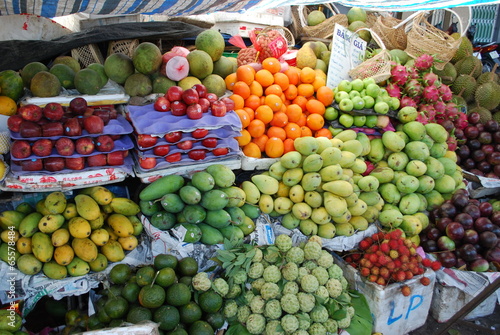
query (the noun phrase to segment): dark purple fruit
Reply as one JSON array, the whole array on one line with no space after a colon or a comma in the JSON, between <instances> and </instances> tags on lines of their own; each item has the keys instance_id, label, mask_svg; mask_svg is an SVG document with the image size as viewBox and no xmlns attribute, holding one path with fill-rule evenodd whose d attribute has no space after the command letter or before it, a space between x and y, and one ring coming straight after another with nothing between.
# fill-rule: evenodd
<instances>
[{"instance_id":1,"label":"dark purple fruit","mask_svg":"<svg viewBox=\"0 0 500 335\"><path fill-rule=\"evenodd\" d=\"M420 246L421 245L425 252L430 253L436 252L439 251L436 241L432 240L427 240L422 242L421 242Z\"/></svg>"},{"instance_id":2,"label":"dark purple fruit","mask_svg":"<svg viewBox=\"0 0 500 335\"><path fill-rule=\"evenodd\" d=\"M475 220L481 216L481 214L478 206L477 206L473 204L470 204L465 207L464 206L463 212L467 213L471 216L473 220Z\"/></svg>"},{"instance_id":3,"label":"dark purple fruit","mask_svg":"<svg viewBox=\"0 0 500 335\"><path fill-rule=\"evenodd\" d=\"M482 144L476 139L470 139L472 140L468 140L467 143L468 146L471 151L478 150L480 149Z\"/></svg>"},{"instance_id":4,"label":"dark purple fruit","mask_svg":"<svg viewBox=\"0 0 500 335\"><path fill-rule=\"evenodd\" d=\"M473 227L474 221L472 217L467 213L462 212L462 213L457 214L454 219L454 221L458 222L462 225L465 230L470 229Z\"/></svg>"},{"instance_id":5,"label":"dark purple fruit","mask_svg":"<svg viewBox=\"0 0 500 335\"><path fill-rule=\"evenodd\" d=\"M471 170L475 169L476 162L471 158L467 158L463 161L462 165L464 169L468 171L473 171Z\"/></svg>"},{"instance_id":6,"label":"dark purple fruit","mask_svg":"<svg viewBox=\"0 0 500 335\"><path fill-rule=\"evenodd\" d=\"M478 149L472 151L471 158L476 162L480 162L486 159L486 155L482 150Z\"/></svg>"},{"instance_id":7,"label":"dark purple fruit","mask_svg":"<svg viewBox=\"0 0 500 335\"><path fill-rule=\"evenodd\" d=\"M491 154L493 152L495 152L495 146L491 144L486 144L482 146L481 149L486 155Z\"/></svg>"},{"instance_id":8,"label":"dark purple fruit","mask_svg":"<svg viewBox=\"0 0 500 335\"><path fill-rule=\"evenodd\" d=\"M497 131L493 133L493 139L494 143L499 144L500 142L500 131Z\"/></svg>"},{"instance_id":9,"label":"dark purple fruit","mask_svg":"<svg viewBox=\"0 0 500 335\"><path fill-rule=\"evenodd\" d=\"M472 244L462 244L464 245L460 246L458 250L461 258L467 262L471 262L478 258L477 250L475 248Z\"/></svg>"},{"instance_id":10,"label":"dark purple fruit","mask_svg":"<svg viewBox=\"0 0 500 335\"><path fill-rule=\"evenodd\" d=\"M485 122L484 126L486 131L493 133L499 130L499 125L497 121L495 120L489 120Z\"/></svg>"},{"instance_id":11,"label":"dark purple fruit","mask_svg":"<svg viewBox=\"0 0 500 335\"><path fill-rule=\"evenodd\" d=\"M464 139L465 137L464 131L463 130L459 128L455 128L455 133L454 131L455 137L459 140Z\"/></svg>"},{"instance_id":12,"label":"dark purple fruit","mask_svg":"<svg viewBox=\"0 0 500 335\"><path fill-rule=\"evenodd\" d=\"M492 215L493 211L493 207L491 203L486 201L482 202L481 202L478 207L480 210L481 216L486 217L488 217Z\"/></svg>"},{"instance_id":13,"label":"dark purple fruit","mask_svg":"<svg viewBox=\"0 0 500 335\"><path fill-rule=\"evenodd\" d=\"M487 261L500 263L500 247L494 247L486 252L485 254L485 258Z\"/></svg>"},{"instance_id":14,"label":"dark purple fruit","mask_svg":"<svg viewBox=\"0 0 500 335\"><path fill-rule=\"evenodd\" d=\"M494 151L492 152L487 154L486 157L487 162L492 165L499 165L500 163L500 152Z\"/></svg>"},{"instance_id":15,"label":"dark purple fruit","mask_svg":"<svg viewBox=\"0 0 500 335\"><path fill-rule=\"evenodd\" d=\"M439 250L446 251L454 250L456 245L454 241L449 237L445 235L438 237L437 244Z\"/></svg>"},{"instance_id":16,"label":"dark purple fruit","mask_svg":"<svg viewBox=\"0 0 500 335\"><path fill-rule=\"evenodd\" d=\"M463 237L465 232L464 228L460 223L453 221L455 222L452 222L446 226L446 235L455 242L459 242Z\"/></svg>"},{"instance_id":17,"label":"dark purple fruit","mask_svg":"<svg viewBox=\"0 0 500 335\"><path fill-rule=\"evenodd\" d=\"M479 131L477 127L473 125L468 125L464 130L464 134L467 139L474 139L478 137L479 135Z\"/></svg>"},{"instance_id":18,"label":"dark purple fruit","mask_svg":"<svg viewBox=\"0 0 500 335\"><path fill-rule=\"evenodd\" d=\"M500 211L495 211L491 214L490 218L491 222L496 225L500 226Z\"/></svg>"},{"instance_id":19,"label":"dark purple fruit","mask_svg":"<svg viewBox=\"0 0 500 335\"><path fill-rule=\"evenodd\" d=\"M478 243L479 239L479 235L476 230L471 229L467 229L464 233L464 237L462 239L462 243L465 243L474 245Z\"/></svg>"},{"instance_id":20,"label":"dark purple fruit","mask_svg":"<svg viewBox=\"0 0 500 335\"><path fill-rule=\"evenodd\" d=\"M457 259L453 252L447 251L438 254L438 259L443 267L450 268L454 267L456 265L457 261Z\"/></svg>"},{"instance_id":21,"label":"dark purple fruit","mask_svg":"<svg viewBox=\"0 0 500 335\"><path fill-rule=\"evenodd\" d=\"M489 270L489 265L488 261L482 258L479 258L477 259L471 263L469 267L471 271L480 272L484 272Z\"/></svg>"},{"instance_id":22,"label":"dark purple fruit","mask_svg":"<svg viewBox=\"0 0 500 335\"><path fill-rule=\"evenodd\" d=\"M480 118L480 117L479 113L475 112L468 114L468 122L475 125L476 124L479 122Z\"/></svg>"},{"instance_id":23,"label":"dark purple fruit","mask_svg":"<svg viewBox=\"0 0 500 335\"><path fill-rule=\"evenodd\" d=\"M486 217L478 217L474 222L474 228L479 234L486 231L492 231L494 227L492 226L494 226L490 219Z\"/></svg>"},{"instance_id":24,"label":"dark purple fruit","mask_svg":"<svg viewBox=\"0 0 500 335\"><path fill-rule=\"evenodd\" d=\"M447 225L453 221L451 218L447 217L443 218L441 218L437 219L436 223L436 227L442 232L444 233Z\"/></svg>"},{"instance_id":25,"label":"dark purple fruit","mask_svg":"<svg viewBox=\"0 0 500 335\"><path fill-rule=\"evenodd\" d=\"M445 217L449 218L453 218L456 215L457 211L455 206L451 202L446 202L441 205L440 208L440 217L445 218Z\"/></svg>"},{"instance_id":26,"label":"dark purple fruit","mask_svg":"<svg viewBox=\"0 0 500 335\"><path fill-rule=\"evenodd\" d=\"M457 154L460 158L465 159L469 158L470 154L470 150L468 146L466 145L460 145L457 150Z\"/></svg>"},{"instance_id":27,"label":"dark purple fruit","mask_svg":"<svg viewBox=\"0 0 500 335\"><path fill-rule=\"evenodd\" d=\"M442 237L442 232L438 229L435 227L431 227L427 232L425 236L430 240L434 240L435 242L441 235Z\"/></svg>"},{"instance_id":28,"label":"dark purple fruit","mask_svg":"<svg viewBox=\"0 0 500 335\"><path fill-rule=\"evenodd\" d=\"M481 161L476 164L476 168L485 174L492 172L492 165L485 160Z\"/></svg>"},{"instance_id":29,"label":"dark purple fruit","mask_svg":"<svg viewBox=\"0 0 500 335\"><path fill-rule=\"evenodd\" d=\"M487 249L489 249L495 247L498 241L498 238L496 234L491 231L484 231L479 234L479 244L483 247Z\"/></svg>"},{"instance_id":30,"label":"dark purple fruit","mask_svg":"<svg viewBox=\"0 0 500 335\"><path fill-rule=\"evenodd\" d=\"M455 192L452 197L452 201L455 206L461 208L465 207L468 204L469 200L469 199L467 195L461 193Z\"/></svg>"}]
</instances>

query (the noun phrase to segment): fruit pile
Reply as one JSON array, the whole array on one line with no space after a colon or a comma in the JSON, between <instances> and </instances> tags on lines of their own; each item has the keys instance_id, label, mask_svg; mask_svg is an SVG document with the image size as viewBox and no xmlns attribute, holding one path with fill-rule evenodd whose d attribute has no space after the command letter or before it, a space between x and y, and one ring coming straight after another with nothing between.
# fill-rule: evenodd
<instances>
[{"instance_id":1,"label":"fruit pile","mask_svg":"<svg viewBox=\"0 0 500 335\"><path fill-rule=\"evenodd\" d=\"M425 274L425 267L429 267L436 271L442 267L439 261L432 261L427 258L423 259L416 251L417 245L410 240L403 237L403 233L400 229L396 229L390 232L379 232L365 238L359 243L358 250L353 252L349 252L344 258L347 263L358 270L361 276L372 282L385 286L395 282L403 282L416 276ZM430 284L430 279L424 276L419 280L425 286ZM402 292L406 295L407 292Z\"/></svg>"},{"instance_id":2,"label":"fruit pile","mask_svg":"<svg viewBox=\"0 0 500 335\"><path fill-rule=\"evenodd\" d=\"M326 74L322 71L307 67L300 69L296 67L289 67L285 69L276 58L266 58L256 71L251 65L241 65L236 71L225 78L226 86L233 93L230 97L234 102L236 112L241 120L243 130L237 140L245 155L249 157L260 158L264 152L267 157L276 158L280 157L285 153L293 150L293 140L299 137L308 136L331 136L328 130L324 128L324 117L326 107L332 103L334 95L333 91L326 86Z\"/></svg>"},{"instance_id":3,"label":"fruit pile","mask_svg":"<svg viewBox=\"0 0 500 335\"><path fill-rule=\"evenodd\" d=\"M245 204L246 195L243 190L233 185L235 180L235 175L232 170L221 164L213 164L204 170L196 172L192 175L191 179L188 183L182 176L170 175L163 177L153 182L141 191L139 195L141 212L147 216L152 226L164 231L181 227L180 231L185 230L183 241L189 243L195 243L199 241L204 244L210 245L222 243L224 239L240 239L254 231L255 225L252 219L256 219L260 214L258 208Z\"/></svg>"},{"instance_id":4,"label":"fruit pile","mask_svg":"<svg viewBox=\"0 0 500 335\"><path fill-rule=\"evenodd\" d=\"M250 334L273 334L277 333L318 334L335 333L340 329L345 329L349 327L356 311L352 305L347 282L340 267L334 263L332 255L327 251L322 249L321 239L316 236L311 238L301 246L293 246L291 238L287 235L279 235L276 239L275 245L256 248L250 245L218 251L218 258L222 263L229 286L229 292L237 291L236 295L224 302L223 312L230 325L229 329L243 325Z\"/></svg>"},{"instance_id":5,"label":"fruit pile","mask_svg":"<svg viewBox=\"0 0 500 335\"><path fill-rule=\"evenodd\" d=\"M500 249L498 243L500 236L500 203L495 200L491 202L485 201L481 202L476 199L470 199L466 190L457 190L450 200L445 201L441 206L432 211L430 216L431 220L430 224L420 235L421 244L426 252L435 254L444 267L450 268L454 267L471 271L483 272L492 269L498 269L498 263L500 259Z\"/></svg>"},{"instance_id":6,"label":"fruit pile","mask_svg":"<svg viewBox=\"0 0 500 335\"><path fill-rule=\"evenodd\" d=\"M455 134L458 140L463 143L457 149L458 162L461 167L470 172L480 176L484 176L492 178L500 178L500 130L498 122L494 120L489 120L483 123L480 122L480 113L473 112L468 115L468 126L460 132L456 130Z\"/></svg>"},{"instance_id":7,"label":"fruit pile","mask_svg":"<svg viewBox=\"0 0 500 335\"><path fill-rule=\"evenodd\" d=\"M40 171L57 172L65 169L69 171L82 170L88 167L109 166L117 166L125 164L125 158L128 154L128 150L133 148L133 144L128 135L132 132L132 128L122 115L118 115L113 107L107 106L91 108L87 106L87 102L84 98L78 97L71 100L68 108L64 108L61 104L55 102L49 103L43 108L33 104L21 106L15 115L10 116L7 123L13 143L11 148L12 168L14 173L22 171Z\"/></svg>"},{"instance_id":8,"label":"fruit pile","mask_svg":"<svg viewBox=\"0 0 500 335\"><path fill-rule=\"evenodd\" d=\"M82 276L91 271L97 272L105 270L110 262L120 262L125 256L125 252L137 248L138 238L143 229L142 224L136 216L140 210L139 206L128 198L116 197L106 187L94 186L83 190L72 199L67 199L63 192L53 192L37 202L35 208L27 203L22 203L14 210L7 210L0 213L1 238L4 243L0 246L0 259L28 275L35 275L41 271L50 279L62 279L68 276Z\"/></svg>"}]
</instances>

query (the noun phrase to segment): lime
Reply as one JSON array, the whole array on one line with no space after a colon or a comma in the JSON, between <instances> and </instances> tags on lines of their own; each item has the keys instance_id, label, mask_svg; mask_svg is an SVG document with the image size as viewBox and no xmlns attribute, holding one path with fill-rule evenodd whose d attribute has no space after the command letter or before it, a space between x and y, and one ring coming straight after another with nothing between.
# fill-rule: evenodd
<instances>
[{"instance_id":1,"label":"lime","mask_svg":"<svg viewBox=\"0 0 500 335\"><path fill-rule=\"evenodd\" d=\"M219 312L215 312L217 313L209 313L205 318L206 321L215 329L219 329L223 326L225 322L225 318L223 314Z\"/></svg>"},{"instance_id":2,"label":"lime","mask_svg":"<svg viewBox=\"0 0 500 335\"><path fill-rule=\"evenodd\" d=\"M88 329L93 330L101 329L105 327L105 325L99 321L97 314L93 314L95 315L90 316L87 321L87 325Z\"/></svg>"},{"instance_id":3,"label":"lime","mask_svg":"<svg viewBox=\"0 0 500 335\"><path fill-rule=\"evenodd\" d=\"M117 264L110 270L109 274L109 278L112 283L117 284L125 284L131 275L131 268L126 264Z\"/></svg>"},{"instance_id":4,"label":"lime","mask_svg":"<svg viewBox=\"0 0 500 335\"><path fill-rule=\"evenodd\" d=\"M131 303L136 302L138 298L139 293L141 289L141 288L137 283L133 282L131 283L127 283L122 290L122 295L125 299Z\"/></svg>"},{"instance_id":5,"label":"lime","mask_svg":"<svg viewBox=\"0 0 500 335\"><path fill-rule=\"evenodd\" d=\"M119 285L111 285L106 291L106 295L110 298L121 296L122 290L123 290L123 286Z\"/></svg>"},{"instance_id":6,"label":"lime","mask_svg":"<svg viewBox=\"0 0 500 335\"><path fill-rule=\"evenodd\" d=\"M202 314L202 310L201 309L194 301L190 301L190 302L185 305L184 305L179 308L180 318L181 322L190 324L201 319Z\"/></svg>"},{"instance_id":7,"label":"lime","mask_svg":"<svg viewBox=\"0 0 500 335\"><path fill-rule=\"evenodd\" d=\"M154 258L154 262L153 264L156 270L160 270L166 267L168 267L174 269L176 268L178 263L178 259L173 255L167 254L159 254Z\"/></svg>"},{"instance_id":8,"label":"lime","mask_svg":"<svg viewBox=\"0 0 500 335\"><path fill-rule=\"evenodd\" d=\"M191 299L191 290L186 284L182 283L175 283L168 288L166 292L166 300L168 304L175 306L181 306L187 304Z\"/></svg>"},{"instance_id":9,"label":"lime","mask_svg":"<svg viewBox=\"0 0 500 335\"><path fill-rule=\"evenodd\" d=\"M191 325L189 329L189 334L204 335L210 335L214 334L214 331L210 324L204 321L200 320L198 320Z\"/></svg>"},{"instance_id":10,"label":"lime","mask_svg":"<svg viewBox=\"0 0 500 335\"><path fill-rule=\"evenodd\" d=\"M101 309L97 311L97 317L100 323L107 324L112 320L106 312L104 308Z\"/></svg>"},{"instance_id":11,"label":"lime","mask_svg":"<svg viewBox=\"0 0 500 335\"><path fill-rule=\"evenodd\" d=\"M190 257L185 257L179 261L178 265L180 273L184 276L194 276L198 271L198 264L196 260L194 258Z\"/></svg>"},{"instance_id":12,"label":"lime","mask_svg":"<svg viewBox=\"0 0 500 335\"><path fill-rule=\"evenodd\" d=\"M154 284L155 285L150 285L142 287L138 297L139 302L143 307L150 308L156 308L161 306L165 301L165 290L161 286Z\"/></svg>"},{"instance_id":13,"label":"lime","mask_svg":"<svg viewBox=\"0 0 500 335\"><path fill-rule=\"evenodd\" d=\"M187 331L181 328L180 328L173 330L174 331L168 333L168 335L188 335Z\"/></svg>"},{"instance_id":14,"label":"lime","mask_svg":"<svg viewBox=\"0 0 500 335\"><path fill-rule=\"evenodd\" d=\"M164 305L159 308L155 311L153 321L159 323L159 328L162 330L172 330L176 328L179 323L180 319L179 312L176 307L172 306Z\"/></svg>"},{"instance_id":15,"label":"lime","mask_svg":"<svg viewBox=\"0 0 500 335\"><path fill-rule=\"evenodd\" d=\"M190 276L184 276L180 278L179 278L178 282L181 283L182 283L190 287L192 282L192 277Z\"/></svg>"},{"instance_id":16,"label":"lime","mask_svg":"<svg viewBox=\"0 0 500 335\"><path fill-rule=\"evenodd\" d=\"M122 319L115 319L111 320L111 321L108 326L112 328L120 327L123 324L124 320Z\"/></svg>"},{"instance_id":17,"label":"lime","mask_svg":"<svg viewBox=\"0 0 500 335\"><path fill-rule=\"evenodd\" d=\"M204 312L209 313L214 313L218 311L219 311L222 306L223 302L223 300L221 296L215 292L211 290L204 292L199 296L199 297L198 301L199 305Z\"/></svg>"},{"instance_id":18,"label":"lime","mask_svg":"<svg viewBox=\"0 0 500 335\"><path fill-rule=\"evenodd\" d=\"M156 278L155 283L165 288L175 283L176 279L176 275L175 270L169 267L165 267L158 271Z\"/></svg>"},{"instance_id":19,"label":"lime","mask_svg":"<svg viewBox=\"0 0 500 335\"><path fill-rule=\"evenodd\" d=\"M129 310L126 320L131 323L135 324L145 320L152 320L152 312L147 308L140 306L135 306Z\"/></svg>"},{"instance_id":20,"label":"lime","mask_svg":"<svg viewBox=\"0 0 500 335\"><path fill-rule=\"evenodd\" d=\"M115 319L119 319L124 317L128 311L128 307L129 307L128 301L124 298L120 296L112 298L109 298L104 307L105 312L107 313L110 318Z\"/></svg>"},{"instance_id":21,"label":"lime","mask_svg":"<svg viewBox=\"0 0 500 335\"><path fill-rule=\"evenodd\" d=\"M66 312L65 317L65 321L66 325L72 326L76 325L77 321L80 317L80 314L78 310L70 310Z\"/></svg>"},{"instance_id":22,"label":"lime","mask_svg":"<svg viewBox=\"0 0 500 335\"><path fill-rule=\"evenodd\" d=\"M149 285L152 283L155 276L156 272L152 266L147 266L140 268L136 273L136 281L139 286L144 286Z\"/></svg>"}]
</instances>

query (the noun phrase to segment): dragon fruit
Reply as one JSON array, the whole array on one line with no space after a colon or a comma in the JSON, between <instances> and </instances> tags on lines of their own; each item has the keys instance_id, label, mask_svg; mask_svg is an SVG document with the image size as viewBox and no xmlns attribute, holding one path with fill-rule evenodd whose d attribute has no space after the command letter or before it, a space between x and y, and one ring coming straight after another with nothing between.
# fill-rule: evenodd
<instances>
[{"instance_id":1,"label":"dragon fruit","mask_svg":"<svg viewBox=\"0 0 500 335\"><path fill-rule=\"evenodd\" d=\"M445 104L442 100L438 100L433 106L436 112L436 114L445 114L446 112L446 102Z\"/></svg>"},{"instance_id":2,"label":"dragon fruit","mask_svg":"<svg viewBox=\"0 0 500 335\"><path fill-rule=\"evenodd\" d=\"M432 72L426 72L422 77L422 78L424 85L429 86L433 85L437 87L441 87L441 83L439 79L439 76Z\"/></svg>"},{"instance_id":3,"label":"dragon fruit","mask_svg":"<svg viewBox=\"0 0 500 335\"><path fill-rule=\"evenodd\" d=\"M400 107L403 108L408 106L412 107L417 108L417 103L410 97L408 96L404 96L406 97L401 98L400 103Z\"/></svg>"},{"instance_id":4,"label":"dragon fruit","mask_svg":"<svg viewBox=\"0 0 500 335\"><path fill-rule=\"evenodd\" d=\"M418 72L416 68L412 67L407 67L407 71L409 79L419 79L420 77Z\"/></svg>"},{"instance_id":5,"label":"dragon fruit","mask_svg":"<svg viewBox=\"0 0 500 335\"><path fill-rule=\"evenodd\" d=\"M445 84L442 84L438 89L439 92L442 100L445 102L447 102L451 101L453 94L449 86Z\"/></svg>"},{"instance_id":6,"label":"dragon fruit","mask_svg":"<svg viewBox=\"0 0 500 335\"><path fill-rule=\"evenodd\" d=\"M433 64L434 60L433 56L427 54L423 54L415 59L414 65L417 70L423 72L421 71L425 71L431 68Z\"/></svg>"},{"instance_id":7,"label":"dragon fruit","mask_svg":"<svg viewBox=\"0 0 500 335\"><path fill-rule=\"evenodd\" d=\"M399 85L404 85L406 82L408 78L408 74L405 66L401 65L397 65L392 68L391 73L391 81L396 84Z\"/></svg>"},{"instance_id":8,"label":"dragon fruit","mask_svg":"<svg viewBox=\"0 0 500 335\"><path fill-rule=\"evenodd\" d=\"M426 113L421 112L419 113L418 114L416 120L417 121L423 124L424 124L424 125L429 123L429 119L427 115L424 114Z\"/></svg>"},{"instance_id":9,"label":"dragon fruit","mask_svg":"<svg viewBox=\"0 0 500 335\"><path fill-rule=\"evenodd\" d=\"M405 87L405 91L407 95L411 97L415 97L421 95L422 93L422 87L421 83L417 80L416 79L412 79L406 83Z\"/></svg>"},{"instance_id":10,"label":"dragon fruit","mask_svg":"<svg viewBox=\"0 0 500 335\"><path fill-rule=\"evenodd\" d=\"M439 92L436 86L432 85L433 86L428 86L424 87L422 95L423 95L423 99L427 101L428 102L437 102L439 99Z\"/></svg>"},{"instance_id":11,"label":"dragon fruit","mask_svg":"<svg viewBox=\"0 0 500 335\"><path fill-rule=\"evenodd\" d=\"M468 125L468 121L467 114L463 113L458 113L458 117L455 121L454 123L456 128L461 129L465 129Z\"/></svg>"},{"instance_id":12,"label":"dragon fruit","mask_svg":"<svg viewBox=\"0 0 500 335\"><path fill-rule=\"evenodd\" d=\"M426 116L426 120L429 122L433 122L435 120L436 116L436 111L433 105L427 104L422 104L418 106L419 115L420 114L422 114Z\"/></svg>"},{"instance_id":13,"label":"dragon fruit","mask_svg":"<svg viewBox=\"0 0 500 335\"><path fill-rule=\"evenodd\" d=\"M398 98L398 100L401 96L401 90L399 86L397 84L393 83L389 83L386 88L385 88L389 95L389 96Z\"/></svg>"},{"instance_id":14,"label":"dragon fruit","mask_svg":"<svg viewBox=\"0 0 500 335\"><path fill-rule=\"evenodd\" d=\"M456 104L454 109L453 106L454 105L448 105L448 103L445 107L445 111L444 114L448 120L454 121L458 119L459 118L459 114L464 114L459 112L458 108L456 108Z\"/></svg>"},{"instance_id":15,"label":"dragon fruit","mask_svg":"<svg viewBox=\"0 0 500 335\"><path fill-rule=\"evenodd\" d=\"M448 146L448 150L451 151L456 151L457 147L457 139L453 136L449 136L446 142L447 142Z\"/></svg>"}]
</instances>

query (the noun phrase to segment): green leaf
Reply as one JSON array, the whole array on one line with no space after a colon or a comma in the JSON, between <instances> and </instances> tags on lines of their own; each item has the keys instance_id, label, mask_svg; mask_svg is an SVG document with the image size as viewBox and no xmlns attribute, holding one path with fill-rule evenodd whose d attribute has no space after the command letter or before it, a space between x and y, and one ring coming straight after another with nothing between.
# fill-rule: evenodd
<instances>
[{"instance_id":1,"label":"green leaf","mask_svg":"<svg viewBox=\"0 0 500 335\"><path fill-rule=\"evenodd\" d=\"M373 324L372 315L369 307L365 297L363 294L352 294L352 299L351 303L355 310L355 314L352 319L350 326L345 330L351 334L368 335L372 334Z\"/></svg>"},{"instance_id":2,"label":"green leaf","mask_svg":"<svg viewBox=\"0 0 500 335\"><path fill-rule=\"evenodd\" d=\"M336 320L340 320L346 317L347 315L347 310L343 308L341 308L334 312L331 316L332 319Z\"/></svg>"},{"instance_id":3,"label":"green leaf","mask_svg":"<svg viewBox=\"0 0 500 335\"><path fill-rule=\"evenodd\" d=\"M316 305L324 305L326 303L327 299L325 299L325 298L315 294L312 295L315 297Z\"/></svg>"},{"instance_id":4,"label":"green leaf","mask_svg":"<svg viewBox=\"0 0 500 335\"><path fill-rule=\"evenodd\" d=\"M225 333L225 335L251 335L246 328L241 323L237 323L239 324L231 325Z\"/></svg>"}]
</instances>

